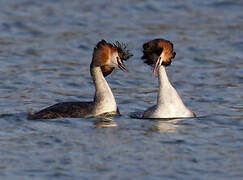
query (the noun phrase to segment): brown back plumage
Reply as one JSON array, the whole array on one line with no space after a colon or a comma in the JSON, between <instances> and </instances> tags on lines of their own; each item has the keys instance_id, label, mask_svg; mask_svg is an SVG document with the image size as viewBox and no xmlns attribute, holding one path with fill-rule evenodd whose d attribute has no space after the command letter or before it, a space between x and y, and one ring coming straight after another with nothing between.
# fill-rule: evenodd
<instances>
[{"instance_id":1,"label":"brown back plumage","mask_svg":"<svg viewBox=\"0 0 243 180\"><path fill-rule=\"evenodd\" d=\"M165 58L162 63L162 65L169 66L171 63L171 59L175 57L176 53L174 52L173 51L173 45L170 41L163 39L155 39L148 42L143 45L143 53L144 53L141 59L144 59L144 63L145 63L149 65L153 65L158 57L160 56L163 51L165 55Z\"/></svg>"},{"instance_id":2,"label":"brown back plumage","mask_svg":"<svg viewBox=\"0 0 243 180\"><path fill-rule=\"evenodd\" d=\"M97 58L98 61L94 62L96 66L101 66L101 69L104 76L109 76L107 75L111 74L114 69L114 67L111 67L107 65L104 65L108 59L109 59L112 52L113 51L117 51L119 56L123 62L124 61L128 60L131 57L133 56L127 48L127 45L123 43L121 43L117 41L114 44L108 43L104 40L99 41L94 49L93 58Z\"/></svg>"}]
</instances>

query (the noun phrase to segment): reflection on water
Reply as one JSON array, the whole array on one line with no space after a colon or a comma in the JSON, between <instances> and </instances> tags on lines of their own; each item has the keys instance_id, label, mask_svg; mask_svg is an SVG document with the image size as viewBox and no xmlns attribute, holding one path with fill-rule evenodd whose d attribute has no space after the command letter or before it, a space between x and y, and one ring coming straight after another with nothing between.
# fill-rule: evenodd
<instances>
[{"instance_id":1,"label":"reflection on water","mask_svg":"<svg viewBox=\"0 0 243 180\"><path fill-rule=\"evenodd\" d=\"M81 1L51 0L20 0L16 1L2 0L0 6L0 112L0 179L132 179L181 179L241 179L243 175L242 141L243 111L242 97L243 47L242 1L232 0L178 1L145 1L135 0L114 1L100 0ZM91 101L95 92L89 70L94 45L101 39L116 41L127 42L134 56L126 63L129 73L117 71L107 78L116 99L121 115L108 119L97 118L85 119L64 119L45 121L30 121L26 119L28 111L36 111L59 102L70 101ZM177 54L171 66L167 68L169 78L188 107L199 116L207 117L168 121L135 119L129 117L130 113L146 109L156 103L157 88L157 79L152 77L152 69L142 63L142 44L154 38L164 38L173 42Z\"/></svg>"},{"instance_id":2,"label":"reflection on water","mask_svg":"<svg viewBox=\"0 0 243 180\"><path fill-rule=\"evenodd\" d=\"M177 128L181 126L176 123L183 119L173 119L171 120L166 120L168 121L162 120L154 120L150 127L148 127L149 132L150 131L169 133L177 133Z\"/></svg>"},{"instance_id":3,"label":"reflection on water","mask_svg":"<svg viewBox=\"0 0 243 180\"><path fill-rule=\"evenodd\" d=\"M94 122L94 126L97 128L105 128L116 127L118 126L116 122L114 121L112 117L108 118L105 118L99 119Z\"/></svg>"}]
</instances>

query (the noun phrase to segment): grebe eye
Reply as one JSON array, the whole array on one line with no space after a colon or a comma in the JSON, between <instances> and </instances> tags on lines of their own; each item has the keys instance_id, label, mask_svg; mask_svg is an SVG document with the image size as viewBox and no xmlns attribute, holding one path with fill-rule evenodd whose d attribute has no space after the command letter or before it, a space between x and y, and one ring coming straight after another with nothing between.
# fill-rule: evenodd
<instances>
[{"instance_id":1,"label":"grebe eye","mask_svg":"<svg viewBox=\"0 0 243 180\"><path fill-rule=\"evenodd\" d=\"M118 62L121 61L120 57L118 55L116 58Z\"/></svg>"}]
</instances>

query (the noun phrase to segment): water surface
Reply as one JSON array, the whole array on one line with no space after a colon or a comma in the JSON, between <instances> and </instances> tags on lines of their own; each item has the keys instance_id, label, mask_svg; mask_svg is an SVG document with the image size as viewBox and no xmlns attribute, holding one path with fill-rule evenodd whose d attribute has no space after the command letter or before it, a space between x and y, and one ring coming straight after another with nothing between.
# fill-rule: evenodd
<instances>
[{"instance_id":1,"label":"water surface","mask_svg":"<svg viewBox=\"0 0 243 180\"><path fill-rule=\"evenodd\" d=\"M0 179L7 179L162 179L239 179L243 177L243 137L243 75L243 23L242 2L235 0L206 0L202 2L189 0L183 1L143 1L137 0L127 1L96 1L34 0L1 0L0 5L0 115ZM94 87L88 71L94 45L101 39L113 41L119 40L128 43L134 55L126 64L130 73L124 73L118 70L107 79L113 91L122 116L113 118L113 127L103 129L101 119L64 119L48 121L27 121L26 116L29 111L36 111L58 102L71 101L87 101L93 99ZM167 39L173 42L177 55L171 66L167 68L169 77L188 107L194 111L200 118L164 121L156 121L129 118L130 113L144 110L155 104L158 87L156 79L152 77L152 70L140 60L142 44L157 37Z\"/></svg>"}]
</instances>

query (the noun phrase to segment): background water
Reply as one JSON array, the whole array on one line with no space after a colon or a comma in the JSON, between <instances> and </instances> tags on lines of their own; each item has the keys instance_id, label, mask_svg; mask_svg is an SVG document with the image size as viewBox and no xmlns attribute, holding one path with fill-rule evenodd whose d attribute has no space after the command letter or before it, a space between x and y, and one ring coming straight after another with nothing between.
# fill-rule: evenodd
<instances>
[{"instance_id":1,"label":"background water","mask_svg":"<svg viewBox=\"0 0 243 180\"><path fill-rule=\"evenodd\" d=\"M243 102L243 2L239 0L212 0L196 1L192 0L156 1L127 0L123 1L108 0L71 1L61 0L0 0L0 108L0 179L165 179L243 179ZM118 71L107 78L113 91L122 116L113 119L113 123L117 127L101 128L102 124L99 119L64 119L48 121L27 121L26 116L29 111L36 111L57 102L87 100L93 99L94 87L88 71L94 45L101 39L113 41L118 40L128 43L134 55L126 64L129 69L129 74ZM177 55L171 66L167 68L169 77L187 105L201 118L165 121L155 121L132 119L128 116L132 112L141 111L155 104L158 87L157 79L153 78L151 69L140 61L142 44L157 37L167 39L173 42Z\"/></svg>"}]
</instances>

